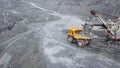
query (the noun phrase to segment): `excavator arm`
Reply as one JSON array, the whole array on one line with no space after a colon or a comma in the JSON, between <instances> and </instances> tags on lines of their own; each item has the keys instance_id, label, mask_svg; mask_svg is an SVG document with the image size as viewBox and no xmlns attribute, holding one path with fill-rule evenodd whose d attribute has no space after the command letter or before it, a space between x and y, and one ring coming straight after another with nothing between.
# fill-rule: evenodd
<instances>
[{"instance_id":1,"label":"excavator arm","mask_svg":"<svg viewBox=\"0 0 120 68\"><path fill-rule=\"evenodd\" d=\"M98 11L92 10L89 12L98 19L97 20L101 23L99 24L93 24L93 26L101 26L105 29L108 31L106 32L108 32L112 35L116 34L115 33L107 24L104 20L99 13L96 12ZM117 30L116 29L116 31L117 31Z\"/></svg>"}]
</instances>

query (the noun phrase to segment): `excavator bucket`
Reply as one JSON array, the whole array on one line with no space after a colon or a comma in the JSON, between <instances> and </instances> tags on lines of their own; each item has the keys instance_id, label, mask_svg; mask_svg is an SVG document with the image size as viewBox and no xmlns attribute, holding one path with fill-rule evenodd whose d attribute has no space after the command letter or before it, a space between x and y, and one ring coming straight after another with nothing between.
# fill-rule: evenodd
<instances>
[{"instance_id":1,"label":"excavator bucket","mask_svg":"<svg viewBox=\"0 0 120 68\"><path fill-rule=\"evenodd\" d=\"M97 12L95 11L97 10L91 10L90 13L95 16Z\"/></svg>"}]
</instances>

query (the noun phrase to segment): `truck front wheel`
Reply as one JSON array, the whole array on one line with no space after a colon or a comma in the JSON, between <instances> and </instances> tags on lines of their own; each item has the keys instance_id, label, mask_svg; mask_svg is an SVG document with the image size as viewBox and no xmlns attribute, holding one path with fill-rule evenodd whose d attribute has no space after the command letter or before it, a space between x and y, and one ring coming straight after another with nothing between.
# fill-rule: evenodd
<instances>
[{"instance_id":1,"label":"truck front wheel","mask_svg":"<svg viewBox=\"0 0 120 68\"><path fill-rule=\"evenodd\" d=\"M68 42L73 43L74 39L72 36L68 36Z\"/></svg>"}]
</instances>

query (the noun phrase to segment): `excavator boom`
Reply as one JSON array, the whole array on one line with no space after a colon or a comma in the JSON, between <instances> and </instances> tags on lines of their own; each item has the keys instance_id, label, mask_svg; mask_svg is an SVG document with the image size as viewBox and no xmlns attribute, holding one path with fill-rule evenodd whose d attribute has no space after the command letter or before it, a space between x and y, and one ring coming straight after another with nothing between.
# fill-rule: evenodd
<instances>
[{"instance_id":1,"label":"excavator boom","mask_svg":"<svg viewBox=\"0 0 120 68\"><path fill-rule=\"evenodd\" d=\"M111 35L114 35L116 33L106 24L108 23L104 21L104 20L99 13L96 12L98 11L93 10L92 9L90 13L97 18L97 20L101 23L105 30L106 29L109 33L110 31ZM117 26L112 26L115 27ZM115 30L117 31L116 28Z\"/></svg>"}]
</instances>

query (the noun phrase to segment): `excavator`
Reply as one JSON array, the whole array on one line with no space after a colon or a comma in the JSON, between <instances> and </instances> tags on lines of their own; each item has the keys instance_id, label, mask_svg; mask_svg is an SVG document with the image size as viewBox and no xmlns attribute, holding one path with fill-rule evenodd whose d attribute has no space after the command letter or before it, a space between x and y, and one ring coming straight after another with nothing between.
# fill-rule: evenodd
<instances>
[{"instance_id":1,"label":"excavator","mask_svg":"<svg viewBox=\"0 0 120 68\"><path fill-rule=\"evenodd\" d=\"M95 38L90 36L92 35L89 34L93 33L91 31L94 25L95 26L102 26L103 28L103 30L104 28L106 32L106 36L107 40L106 38L107 41L120 40L120 36L119 27L116 23L110 22L106 22L101 16L101 14L94 10L91 10L90 12L99 22L99 24L89 24L89 22L88 22L83 25L82 24L83 28L73 27L75 28L69 28L67 34L66 33L68 40L68 42L73 43L77 43L78 46L83 46L90 45L91 41L92 38ZM88 21L90 21L89 19Z\"/></svg>"},{"instance_id":2,"label":"excavator","mask_svg":"<svg viewBox=\"0 0 120 68\"><path fill-rule=\"evenodd\" d=\"M119 29L119 25L117 25L117 23L110 21L112 22L107 22L102 18L101 13L99 13L95 10L91 10L90 13L92 15L99 21L99 24L91 24L92 28L94 26L102 26L103 29L105 29L106 33L105 32L106 38L107 41L116 40L120 40L120 34Z\"/></svg>"}]
</instances>

